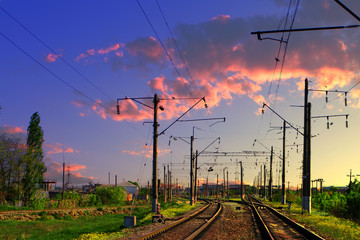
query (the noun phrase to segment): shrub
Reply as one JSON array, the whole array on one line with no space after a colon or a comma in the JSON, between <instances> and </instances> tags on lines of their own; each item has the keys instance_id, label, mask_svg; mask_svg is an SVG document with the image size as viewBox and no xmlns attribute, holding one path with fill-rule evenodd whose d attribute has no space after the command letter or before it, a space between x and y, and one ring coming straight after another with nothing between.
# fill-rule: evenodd
<instances>
[{"instance_id":1,"label":"shrub","mask_svg":"<svg viewBox=\"0 0 360 240\"><path fill-rule=\"evenodd\" d=\"M28 206L32 208L39 209L44 209L46 205L47 199L44 192L40 190L37 190L34 195L30 198Z\"/></svg>"},{"instance_id":2,"label":"shrub","mask_svg":"<svg viewBox=\"0 0 360 240\"><path fill-rule=\"evenodd\" d=\"M99 202L95 194L85 194L87 195L82 195L82 197L79 203L80 206L83 207L94 206L98 205Z\"/></svg>"},{"instance_id":3,"label":"shrub","mask_svg":"<svg viewBox=\"0 0 360 240\"><path fill-rule=\"evenodd\" d=\"M97 187L95 191L96 198L97 198L102 201L100 202L105 205L114 204L122 204L125 202L126 198L126 193L125 189L121 187L107 186L99 186L101 187Z\"/></svg>"}]
</instances>

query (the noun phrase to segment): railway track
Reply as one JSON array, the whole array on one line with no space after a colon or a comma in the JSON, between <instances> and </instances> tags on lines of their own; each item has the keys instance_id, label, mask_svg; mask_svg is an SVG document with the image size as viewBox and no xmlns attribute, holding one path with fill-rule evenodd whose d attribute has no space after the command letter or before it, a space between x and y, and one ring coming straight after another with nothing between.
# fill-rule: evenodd
<instances>
[{"instance_id":1,"label":"railway track","mask_svg":"<svg viewBox=\"0 0 360 240\"><path fill-rule=\"evenodd\" d=\"M222 209L222 205L219 203L209 203L208 205L199 211L187 217L181 219L175 222L168 226L154 232L148 234L137 239L139 240L156 239L184 239L188 240L193 239L200 235L217 217L220 213Z\"/></svg>"},{"instance_id":2,"label":"railway track","mask_svg":"<svg viewBox=\"0 0 360 240\"><path fill-rule=\"evenodd\" d=\"M274 209L264 204L255 198L249 197L248 205L252 208L262 239L302 239L321 240L325 240L316 234L300 225Z\"/></svg>"}]
</instances>

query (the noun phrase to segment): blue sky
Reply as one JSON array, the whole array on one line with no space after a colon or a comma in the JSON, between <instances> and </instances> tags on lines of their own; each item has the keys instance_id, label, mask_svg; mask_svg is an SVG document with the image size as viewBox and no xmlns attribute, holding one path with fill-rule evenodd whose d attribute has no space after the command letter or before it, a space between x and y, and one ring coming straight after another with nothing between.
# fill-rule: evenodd
<instances>
[{"instance_id":1,"label":"blue sky","mask_svg":"<svg viewBox=\"0 0 360 240\"><path fill-rule=\"evenodd\" d=\"M54 54L1 10L0 64L0 126L3 132L19 134L24 139L30 116L35 112L39 112L45 136L44 148L48 169L47 178L60 181L60 167L63 160L71 166L73 184L81 184L89 181L107 183L109 171L120 179L139 181L144 184L151 179L151 167L152 125L144 122L151 121L152 111L133 102L121 102L121 115L115 115L117 97L151 97L156 93L163 97L205 97L209 108L205 109L201 103L183 119L226 117L226 122L213 125L213 121L177 123L159 138L159 173L161 178L163 165L173 164L173 176L187 187L189 145L182 141L169 140L171 136L190 137L195 126L195 148L201 150L219 136L222 141L211 146L210 151L267 151L259 142L267 147L274 146L277 154L281 155L281 134L269 126L282 126L282 121L268 110L262 115L260 109L264 100L290 122L299 127L303 125L303 109L289 106L303 104L303 80L309 77L311 89L348 90L357 83L359 62L358 29L294 33L290 37L283 70L280 75L280 65L283 61L284 43L280 52L280 64L275 68L275 62L279 49L279 42L269 40L259 41L249 32L284 28L289 1L203 1L158 1L182 54L179 55L159 9L156 1L139 1L157 34L153 30L136 1L11 1L1 0L0 6L14 17L59 55ZM313 120L312 179L323 178L326 185L344 185L348 183L347 175L350 169L359 174L357 134L359 130L359 89L356 85L348 94L348 107L344 107L344 95L329 94L330 101L326 104L324 94L312 92L313 116L350 113L349 128L345 128L345 118L334 118L328 131L325 118ZM314 1L301 1L295 17L294 28L357 24L356 20L332 0ZM200 164L210 163L216 171L209 173L204 166L200 171L200 178L214 181L217 173L222 174L222 169L227 166L230 180L234 181L238 168L232 162L243 161L245 168L245 182L252 183L260 168L260 163L269 161L262 158L209 158L200 158ZM288 148L287 178L294 187L301 183L302 138L293 131L287 130L287 145L300 145ZM166 111L159 113L161 131L191 106L195 101L160 101ZM360 4L353 0L342 1L356 13L360 10ZM298 1L292 0L289 18L286 24L289 28ZM87 79L81 77L61 60L60 56ZM160 43L165 46L176 67L172 65ZM29 58L15 44L43 66ZM279 173L274 165L274 175ZM278 38L282 35L271 35Z\"/></svg>"}]
</instances>

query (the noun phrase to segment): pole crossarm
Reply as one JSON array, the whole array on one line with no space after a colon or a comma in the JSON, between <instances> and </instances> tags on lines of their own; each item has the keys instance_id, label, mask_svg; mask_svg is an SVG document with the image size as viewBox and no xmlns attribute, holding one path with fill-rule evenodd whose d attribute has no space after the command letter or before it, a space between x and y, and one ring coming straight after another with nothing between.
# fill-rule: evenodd
<instances>
[{"instance_id":1,"label":"pole crossarm","mask_svg":"<svg viewBox=\"0 0 360 240\"><path fill-rule=\"evenodd\" d=\"M220 137L217 138L213 141L200 152L194 157L197 157L205 152L206 148L207 149L214 143L218 140L220 143Z\"/></svg>"},{"instance_id":2,"label":"pole crossarm","mask_svg":"<svg viewBox=\"0 0 360 240\"><path fill-rule=\"evenodd\" d=\"M337 26L323 27L305 28L289 29L277 30L273 30L261 31L251 32L251 35L257 35L257 36L259 40L264 40L261 38L261 34L279 33L290 32L295 32L308 31L327 30L339 29L354 28L360 27L360 25L348 25L346 26Z\"/></svg>"},{"instance_id":3,"label":"pole crossarm","mask_svg":"<svg viewBox=\"0 0 360 240\"><path fill-rule=\"evenodd\" d=\"M218 162L214 163L206 162L204 164L203 162L199 168L204 165L209 166L215 166L219 165L220 166L224 165L229 166L238 166L239 162ZM177 169L179 168L188 167L191 165L188 163L171 163L172 169L178 170ZM245 161L247 162L241 161L243 164L247 164L251 165L256 163L261 164L263 164L267 162L261 161L256 162L252 161ZM162 163L162 166L166 166L170 164L168 163Z\"/></svg>"},{"instance_id":4,"label":"pole crossarm","mask_svg":"<svg viewBox=\"0 0 360 240\"><path fill-rule=\"evenodd\" d=\"M254 146L256 142L257 142L266 149L271 152L271 150L263 144L256 139L254 141L253 147ZM274 153L279 159L283 159L282 156L281 156L277 154L273 151L273 155Z\"/></svg>"},{"instance_id":5,"label":"pole crossarm","mask_svg":"<svg viewBox=\"0 0 360 240\"><path fill-rule=\"evenodd\" d=\"M210 118L196 119L192 119L180 120L177 121L181 122L185 122L198 121L213 120L223 120L224 123L225 121L225 117L223 118Z\"/></svg>"},{"instance_id":6,"label":"pole crossarm","mask_svg":"<svg viewBox=\"0 0 360 240\"><path fill-rule=\"evenodd\" d=\"M312 91L317 92L315 91L320 92L327 92L342 93L346 93L349 91L337 90L325 90L319 89L321 90L314 89L310 89L307 91Z\"/></svg>"},{"instance_id":7,"label":"pole crossarm","mask_svg":"<svg viewBox=\"0 0 360 240\"><path fill-rule=\"evenodd\" d=\"M132 98L126 97L124 98L118 98L117 101L117 113L120 114L119 100L120 101L127 100L131 100L138 103L151 109L155 109L154 108L138 100L151 100L154 98L152 97L138 97Z\"/></svg>"},{"instance_id":8,"label":"pole crossarm","mask_svg":"<svg viewBox=\"0 0 360 240\"><path fill-rule=\"evenodd\" d=\"M235 156L242 157L266 157L270 156L270 152L260 151L250 151L232 152L216 152L204 151L201 156L204 157L237 157Z\"/></svg>"},{"instance_id":9,"label":"pole crossarm","mask_svg":"<svg viewBox=\"0 0 360 240\"><path fill-rule=\"evenodd\" d=\"M184 139L187 138L191 138L189 137L179 137L173 136L171 135L169 139L169 145L170 147L170 142L172 137L175 141L178 139L179 139L186 143L190 145L191 143L188 141Z\"/></svg>"},{"instance_id":10,"label":"pole crossarm","mask_svg":"<svg viewBox=\"0 0 360 240\"><path fill-rule=\"evenodd\" d=\"M339 117L345 117L343 116L347 117L350 115L348 114L338 114L334 115L330 115L318 116L313 116L310 118L324 118Z\"/></svg>"},{"instance_id":11,"label":"pole crossarm","mask_svg":"<svg viewBox=\"0 0 360 240\"><path fill-rule=\"evenodd\" d=\"M269 106L265 103L263 103L263 108L266 107L269 109L280 118L285 122L292 128L302 135L303 136L305 135L297 129L299 128L294 127L291 123L286 120L276 112Z\"/></svg>"},{"instance_id":12,"label":"pole crossarm","mask_svg":"<svg viewBox=\"0 0 360 240\"><path fill-rule=\"evenodd\" d=\"M167 130L173 125L177 122L192 109L196 106L199 102L204 101L205 103L205 108L207 108L206 101L205 101L205 97L204 97L200 99L186 111L179 117L174 121L166 128L159 134L157 135L159 136L165 133L166 129Z\"/></svg>"}]
</instances>

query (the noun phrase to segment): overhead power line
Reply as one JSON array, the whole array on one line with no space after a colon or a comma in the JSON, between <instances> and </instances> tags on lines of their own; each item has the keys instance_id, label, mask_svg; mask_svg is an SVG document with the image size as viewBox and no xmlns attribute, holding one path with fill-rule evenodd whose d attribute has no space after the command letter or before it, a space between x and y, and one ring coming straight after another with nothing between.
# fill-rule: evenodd
<instances>
[{"instance_id":1,"label":"overhead power line","mask_svg":"<svg viewBox=\"0 0 360 240\"><path fill-rule=\"evenodd\" d=\"M184 78L181 75L174 62L166 48L163 42L157 32L154 26L151 21L147 15L140 2L137 0L137 2L141 10L148 22L153 31L161 45L167 57L171 63L177 74L180 78ZM184 81L184 85L188 92L189 92L190 96L193 96L190 90Z\"/></svg>"},{"instance_id":2,"label":"overhead power line","mask_svg":"<svg viewBox=\"0 0 360 240\"><path fill-rule=\"evenodd\" d=\"M192 82L194 82L194 80L191 73L190 72L186 62L183 57L183 54L182 54L175 38L171 30L163 12L159 4L158 0L156 0L157 4L158 7L165 23L173 41L179 55L181 59L183 64L184 64L186 71L187 71Z\"/></svg>"},{"instance_id":3,"label":"overhead power line","mask_svg":"<svg viewBox=\"0 0 360 240\"><path fill-rule=\"evenodd\" d=\"M99 103L89 96L79 90L66 81L48 68L32 56L17 44L0 31L0 35L4 37L7 40L13 45L21 51L21 52L32 60L53 76L58 80L76 92L92 102L110 112L112 112L112 110L103 105L104 104ZM133 126L126 120L124 119L125 122L142 136L146 137L145 135Z\"/></svg>"},{"instance_id":4,"label":"overhead power line","mask_svg":"<svg viewBox=\"0 0 360 240\"><path fill-rule=\"evenodd\" d=\"M110 96L97 86L89 79L85 76L79 71L71 64L62 57L61 54L58 53L52 48L42 40L34 33L28 28L18 20L11 14L2 7L0 5L0 9L5 13L11 18L26 31L31 35L43 45L50 51L54 54L64 63L74 71L82 78L85 80L95 88L112 101L116 101L114 99L110 97Z\"/></svg>"}]
</instances>

